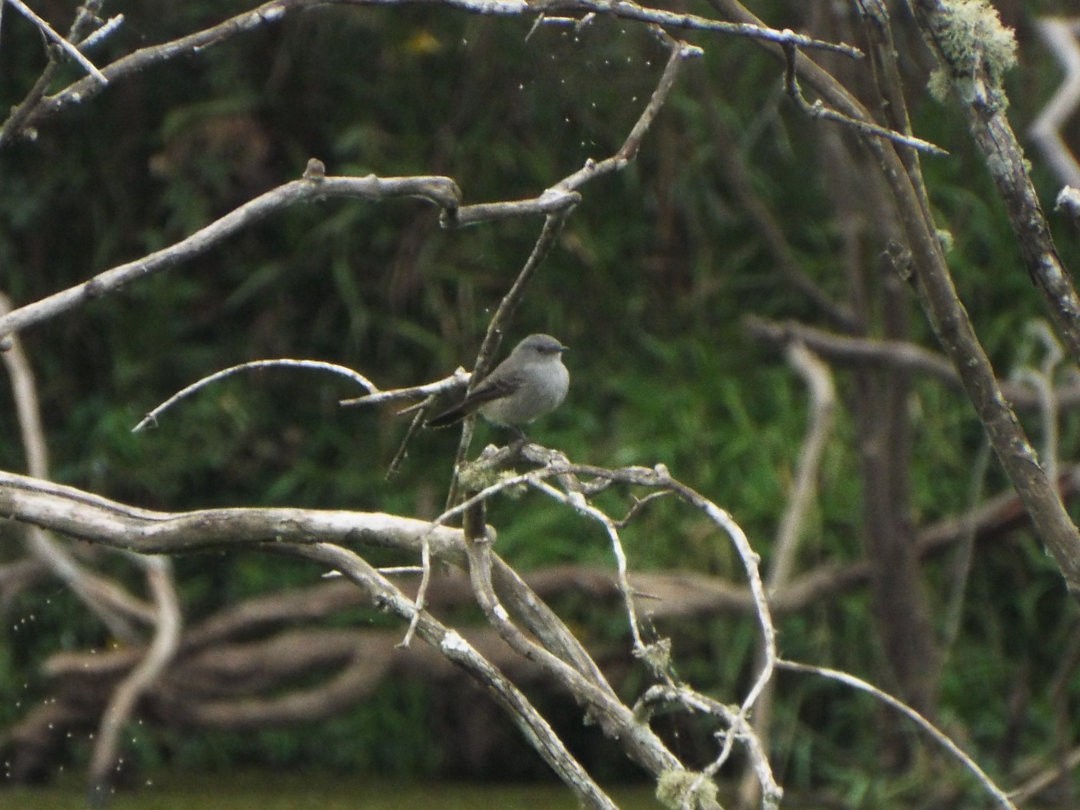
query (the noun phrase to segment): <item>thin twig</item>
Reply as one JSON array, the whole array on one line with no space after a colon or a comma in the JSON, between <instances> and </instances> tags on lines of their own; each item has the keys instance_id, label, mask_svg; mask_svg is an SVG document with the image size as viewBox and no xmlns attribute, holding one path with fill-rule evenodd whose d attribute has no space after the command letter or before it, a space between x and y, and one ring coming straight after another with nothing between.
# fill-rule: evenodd
<instances>
[{"instance_id":1,"label":"thin twig","mask_svg":"<svg viewBox=\"0 0 1080 810\"><path fill-rule=\"evenodd\" d=\"M1060 401L1056 395L1054 379L1064 355L1063 348L1046 321L1039 319L1028 324L1028 330L1038 342L1042 344L1043 356L1038 368L1026 364L1014 372L1015 379L1033 389L1039 402L1043 436L1040 462L1050 479L1056 479L1058 470Z\"/></svg>"},{"instance_id":2,"label":"thin twig","mask_svg":"<svg viewBox=\"0 0 1080 810\"><path fill-rule=\"evenodd\" d=\"M565 222L568 211L561 211L547 216L541 231L526 262L489 321L484 340L481 344L470 380L470 387L484 379L494 365L494 360L504 332L521 302L528 283L553 248ZM455 475L448 492L446 504L452 505L458 498L458 482L456 472L464 463L472 440L475 418L466 418L464 422L454 461Z\"/></svg>"},{"instance_id":3,"label":"thin twig","mask_svg":"<svg viewBox=\"0 0 1080 810\"><path fill-rule=\"evenodd\" d=\"M460 226L503 217L543 212L548 215L548 223L555 216L565 217L581 199L579 188L601 176L624 169L637 155L641 142L669 97L684 60L703 54L700 48L674 39L661 30L657 34L670 52L669 58L653 92L624 142L614 154L602 160L588 159L583 166L546 190L533 200L517 201L509 203L489 203L465 206L442 216L444 225Z\"/></svg>"},{"instance_id":4,"label":"thin twig","mask_svg":"<svg viewBox=\"0 0 1080 810\"><path fill-rule=\"evenodd\" d=\"M636 157L642 141L666 102L674 86L684 61L690 58L702 56L701 48L674 39L664 33L661 38L670 52L669 58L653 92L627 137L614 155L600 161L588 160L582 168L565 178L552 188L565 193L575 191L588 182L600 176L622 169Z\"/></svg>"},{"instance_id":5,"label":"thin twig","mask_svg":"<svg viewBox=\"0 0 1080 810\"><path fill-rule=\"evenodd\" d=\"M1070 776L1073 771L1080 766L1080 745L1056 756L1054 764L1041 770L1008 794L1017 803L1026 804L1040 793Z\"/></svg>"},{"instance_id":6,"label":"thin twig","mask_svg":"<svg viewBox=\"0 0 1080 810\"><path fill-rule=\"evenodd\" d=\"M414 601L414 610L409 620L405 634L399 646L408 649L414 636L422 613L426 607L426 596L431 578L431 549L429 535L425 535L422 540L421 551L421 578Z\"/></svg>"},{"instance_id":7,"label":"thin twig","mask_svg":"<svg viewBox=\"0 0 1080 810\"><path fill-rule=\"evenodd\" d=\"M579 492L565 493L542 481L529 480L531 486L551 498L567 505L579 513L601 524L608 536L616 562L617 579L625 607L632 636L634 653L640 656L645 654L646 647L641 635L634 598L635 593L628 580L628 561L615 522L601 510L586 501Z\"/></svg>"},{"instance_id":8,"label":"thin twig","mask_svg":"<svg viewBox=\"0 0 1080 810\"><path fill-rule=\"evenodd\" d=\"M772 677L777 657L775 627L773 623L766 593L759 569L760 557L751 545L745 533L735 520L724 510L696 491L673 478L663 465L657 465L656 472L657 480L703 513L716 525L728 535L743 565L761 631L763 660L757 678L741 704L741 711L745 714L749 712L759 696Z\"/></svg>"},{"instance_id":9,"label":"thin twig","mask_svg":"<svg viewBox=\"0 0 1080 810\"><path fill-rule=\"evenodd\" d=\"M368 384L372 393L353 398L341 399L338 404L345 407L382 405L386 403L404 400L413 400L442 395L465 386L470 378L470 373L459 367L452 375L430 383L398 389L379 390L372 384ZM412 409L407 408L402 413L407 412Z\"/></svg>"},{"instance_id":10,"label":"thin twig","mask_svg":"<svg viewBox=\"0 0 1080 810\"><path fill-rule=\"evenodd\" d=\"M108 81L107 77L71 43L52 28L47 21L42 18L20 0L3 0L8 4L12 5L15 9L33 23L46 37L54 42L102 86L107 85Z\"/></svg>"},{"instance_id":11,"label":"thin twig","mask_svg":"<svg viewBox=\"0 0 1080 810\"><path fill-rule=\"evenodd\" d=\"M411 410L417 409L398 447L387 468L385 479L390 480L396 475L407 454L408 445L414 435L425 425L427 409L434 401L434 397L429 397L420 403L402 410L398 414L405 414Z\"/></svg>"},{"instance_id":12,"label":"thin twig","mask_svg":"<svg viewBox=\"0 0 1080 810\"><path fill-rule=\"evenodd\" d=\"M853 118L827 106L819 99L812 103L807 101L798 84L796 66L798 45L790 40L782 43L787 62L785 73L785 87L788 94L800 109L811 118L818 118L835 122L854 128L865 134L885 139L934 156L946 156L950 153L928 141L890 129L868 121Z\"/></svg>"},{"instance_id":13,"label":"thin twig","mask_svg":"<svg viewBox=\"0 0 1080 810\"><path fill-rule=\"evenodd\" d=\"M970 578L977 530L977 508L984 500L984 491L991 455L989 444L983 440L972 462L968 504L969 508L960 516L963 526L959 537L958 548L951 567L950 589L946 596L940 643L941 655L938 665L940 672L944 672L947 664L947 659L951 654L959 637L964 616L965 599Z\"/></svg>"},{"instance_id":14,"label":"thin twig","mask_svg":"<svg viewBox=\"0 0 1080 810\"><path fill-rule=\"evenodd\" d=\"M125 16L121 13L110 18L103 24L84 39L78 43L80 50L85 51L91 50L102 43L118 30L125 20Z\"/></svg>"}]
</instances>

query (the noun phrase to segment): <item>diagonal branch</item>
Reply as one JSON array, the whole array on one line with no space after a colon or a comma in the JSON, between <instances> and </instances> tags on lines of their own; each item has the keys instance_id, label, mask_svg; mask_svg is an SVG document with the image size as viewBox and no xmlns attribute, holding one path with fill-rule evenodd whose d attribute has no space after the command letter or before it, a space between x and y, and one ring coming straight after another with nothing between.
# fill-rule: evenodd
<instances>
[{"instance_id":1,"label":"diagonal branch","mask_svg":"<svg viewBox=\"0 0 1080 810\"><path fill-rule=\"evenodd\" d=\"M334 197L358 198L370 201L379 201L396 197L422 197L448 210L457 207L461 194L454 181L445 177L400 177L382 178L371 175L364 177L308 177L283 184L251 200L173 245L103 272L84 282L17 309L0 317L0 336L9 335L31 325L59 315L89 301L118 290L138 280L171 268L200 255L230 236L261 221L272 214L299 203L312 202Z\"/></svg>"},{"instance_id":2,"label":"diagonal branch","mask_svg":"<svg viewBox=\"0 0 1080 810\"><path fill-rule=\"evenodd\" d=\"M51 40L76 62L95 80L102 85L108 84L108 80L94 64L88 59L70 42L54 30L49 23L38 15L21 0L6 0L4 1L33 23L47 38Z\"/></svg>"},{"instance_id":3,"label":"diagonal branch","mask_svg":"<svg viewBox=\"0 0 1080 810\"><path fill-rule=\"evenodd\" d=\"M940 0L908 0L923 35L949 77L966 114L973 139L983 155L1018 241L1023 262L1031 279L1043 295L1052 319L1074 362L1080 362L1080 298L1059 255L1028 169L1028 161L1006 115L1007 101L1002 83L1003 73L1015 62L1015 42L1011 31L1002 25L996 11L989 3L984 3L977 20L962 18L958 9ZM966 15L974 14L970 3Z\"/></svg>"},{"instance_id":4,"label":"diagonal branch","mask_svg":"<svg viewBox=\"0 0 1080 810\"><path fill-rule=\"evenodd\" d=\"M617 806L606 795L565 747L561 740L528 699L511 681L481 655L456 631L442 624L427 613L415 611L412 601L354 552L326 543L315 543L310 545L274 544L266 549L319 562L340 572L370 596L375 604L408 621L418 612L416 624L421 637L452 662L466 671L504 708L526 739L585 806L605 810L617 810Z\"/></svg>"}]
</instances>

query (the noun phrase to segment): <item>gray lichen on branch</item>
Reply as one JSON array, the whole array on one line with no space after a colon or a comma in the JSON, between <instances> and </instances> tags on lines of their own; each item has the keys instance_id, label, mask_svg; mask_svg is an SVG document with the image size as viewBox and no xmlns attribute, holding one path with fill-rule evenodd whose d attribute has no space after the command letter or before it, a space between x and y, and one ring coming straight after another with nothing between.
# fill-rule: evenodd
<instances>
[{"instance_id":1,"label":"gray lichen on branch","mask_svg":"<svg viewBox=\"0 0 1080 810\"><path fill-rule=\"evenodd\" d=\"M951 86L966 104L977 103L996 110L1007 108L1008 100L1003 88L1004 74L1017 63L1015 33L1001 23L997 10L986 0L942 0L929 18L934 41L944 65L933 72L929 85L930 92L941 102L946 98Z\"/></svg>"}]
</instances>

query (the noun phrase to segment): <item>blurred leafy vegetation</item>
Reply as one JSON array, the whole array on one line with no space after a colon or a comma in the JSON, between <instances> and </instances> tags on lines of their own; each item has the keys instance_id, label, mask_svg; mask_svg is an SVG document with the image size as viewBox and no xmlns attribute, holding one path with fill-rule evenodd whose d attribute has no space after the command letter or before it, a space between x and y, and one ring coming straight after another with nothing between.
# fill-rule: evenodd
<instances>
[{"instance_id":1,"label":"blurred leafy vegetation","mask_svg":"<svg viewBox=\"0 0 1080 810\"><path fill-rule=\"evenodd\" d=\"M428 7L318 9L128 79L0 155L0 288L27 303L181 238L265 189L299 175L308 157L319 156L332 174L449 174L472 202L532 196L585 161L615 152L651 92L667 55L642 28L599 19L579 32L543 25L528 40L529 21L479 18ZM487 319L529 252L540 222L524 220L443 232L430 205L409 200L382 204L333 201L277 215L189 263L22 335L36 370L56 479L147 507L170 509L235 504L357 508L431 516L442 505L455 438L450 432L419 436L396 479L384 475L406 425L390 411L340 410L336 400L355 393L335 378L273 370L218 384L165 415L154 432L129 433L142 414L187 383L235 362L281 356L321 359L353 366L386 387L424 381L470 361ZM735 148L811 277L841 295L838 236L815 146L819 128L784 103L778 68L744 40L692 37L704 47L627 171L592 185L527 295L512 332L550 331L571 346L572 396L537 429L537 438L594 465L663 464L733 513L765 558L789 489L805 423L806 394L778 356L745 338L743 315L814 318L812 308L788 288L718 170L719 150ZM1075 677L1060 696L1046 693L1057 652L1076 634L1076 611L1034 538L1020 537L978 552L961 625L942 683L944 720L964 730L977 753L1004 760L1005 695L1022 686L1029 693L1017 750L1041 751L1060 731L1055 700L1075 700ZM971 149L962 117L921 93L926 61L912 44L910 93L916 133L950 149L951 158L924 160L932 200L956 242L950 258L962 295L996 365L1006 371L1024 354L1024 325L1042 314L989 179ZM426 697L416 685L398 683L367 705L315 730L163 741L143 733L138 749L150 764L165 750L186 764L323 762L346 769L433 771L438 764L424 730ZM850 807L865 806L912 785L863 783L878 742L863 718L878 709L834 686L783 676L779 720L784 782L795 786L844 785ZM913 519L920 524L964 509L982 433L963 398L927 380L916 383ZM109 642L67 594L55 591L43 602L25 596L10 606L0 657L0 718L9 723L42 693L37 666L49 652ZM527 502L493 506L501 554L523 568L571 560L610 565L608 543L599 529L530 493ZM782 623L783 653L874 678L881 671L865 594L831 599ZM652 504L624 536L634 568L678 568L740 577L739 564L721 536L672 502ZM860 558L860 481L852 427L842 414L804 552L805 563ZM206 555L176 561L187 609L194 619L236 598L315 579L312 569L252 555ZM747 674L756 641L750 621L720 619L694 628L659 628L683 638L675 657L682 675L724 697ZM160 41L248 6L242 2L116 3L128 21L103 53ZM1058 80L1054 63L1026 36L1031 14L1020 12L1022 66L1010 76L1013 119L1021 130ZM4 19L0 98L5 109L20 98L42 65L39 37L18 19ZM935 617L943 617L951 573L949 556L927 564ZM622 620L570 605L584 632L617 636ZM25 465L17 440L0 444L0 467L19 471ZM757 3L765 19L783 21L793 4ZM1067 265L1080 266L1076 239L1060 241ZM18 436L13 410L0 407L0 430ZM717 120L739 134L734 145L712 136ZM1050 178L1036 166L1044 200L1056 192ZM1071 415L1062 433L1074 447L1078 426ZM992 468L987 491L1005 486Z\"/></svg>"}]
</instances>

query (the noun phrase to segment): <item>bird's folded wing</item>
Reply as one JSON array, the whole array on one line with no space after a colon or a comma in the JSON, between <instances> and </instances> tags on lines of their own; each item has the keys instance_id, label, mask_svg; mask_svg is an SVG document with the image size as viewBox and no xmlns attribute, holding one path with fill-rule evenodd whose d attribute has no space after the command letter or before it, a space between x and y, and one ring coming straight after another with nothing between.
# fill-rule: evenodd
<instances>
[{"instance_id":1,"label":"bird's folded wing","mask_svg":"<svg viewBox=\"0 0 1080 810\"><path fill-rule=\"evenodd\" d=\"M523 381L520 375L506 375L494 380L490 378L484 380L473 391L469 393L463 401L462 406L466 407L510 396L520 388Z\"/></svg>"},{"instance_id":2,"label":"bird's folded wing","mask_svg":"<svg viewBox=\"0 0 1080 810\"><path fill-rule=\"evenodd\" d=\"M452 424L485 403L511 395L520 388L523 381L521 375L501 375L496 379L487 378L461 402L429 419L426 423L429 427L444 427Z\"/></svg>"}]
</instances>

